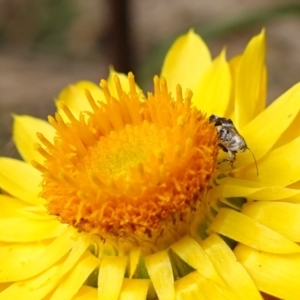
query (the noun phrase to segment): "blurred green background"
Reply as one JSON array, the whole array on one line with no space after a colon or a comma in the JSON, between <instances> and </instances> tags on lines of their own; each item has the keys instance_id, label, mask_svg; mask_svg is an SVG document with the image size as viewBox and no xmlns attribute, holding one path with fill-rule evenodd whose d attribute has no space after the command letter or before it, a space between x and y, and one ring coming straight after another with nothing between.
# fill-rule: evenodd
<instances>
[{"instance_id":1,"label":"blurred green background","mask_svg":"<svg viewBox=\"0 0 300 300\"><path fill-rule=\"evenodd\" d=\"M109 65L113 65L118 72L134 71L139 85L146 89L150 88L153 75L158 74L166 51L177 36L185 32L192 27L205 39L215 57L226 44L228 58L242 52L249 39L264 27L267 33L267 61L269 73L268 79L269 85L268 102L273 100L294 84L300 80L300 1L254 0L250 1L242 0L167 0L163 1L157 0L146 1L140 0L90 0L86 1L72 0L0 0L0 155L14 156L16 151L11 140L12 113L27 114L42 118L54 113L53 101L63 87L78 80L87 79L96 82L107 77Z\"/></svg>"}]
</instances>

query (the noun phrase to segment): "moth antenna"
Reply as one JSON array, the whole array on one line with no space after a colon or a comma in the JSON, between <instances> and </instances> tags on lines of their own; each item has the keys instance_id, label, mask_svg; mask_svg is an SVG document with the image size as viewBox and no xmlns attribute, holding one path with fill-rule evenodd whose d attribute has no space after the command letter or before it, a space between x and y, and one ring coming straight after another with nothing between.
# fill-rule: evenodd
<instances>
[{"instance_id":1,"label":"moth antenna","mask_svg":"<svg viewBox=\"0 0 300 300\"><path fill-rule=\"evenodd\" d=\"M256 169L257 173L257 176L259 176L258 167L256 159L253 152L252 152L250 148L247 148L250 152L252 155L255 162Z\"/></svg>"}]
</instances>

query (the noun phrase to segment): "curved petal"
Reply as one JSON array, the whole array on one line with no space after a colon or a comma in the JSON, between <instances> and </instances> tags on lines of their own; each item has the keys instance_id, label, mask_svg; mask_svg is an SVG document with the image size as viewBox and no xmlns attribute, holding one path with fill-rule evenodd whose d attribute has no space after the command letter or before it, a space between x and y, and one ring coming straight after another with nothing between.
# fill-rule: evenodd
<instances>
[{"instance_id":1,"label":"curved petal","mask_svg":"<svg viewBox=\"0 0 300 300\"><path fill-rule=\"evenodd\" d=\"M126 92L126 93L130 91L130 86L128 78L128 76L122 73L119 73L115 71L113 67L110 67L109 71L109 75L107 81L108 86L111 96L112 96L117 99L118 99L118 93L115 84L114 80L114 76L117 75L120 81L120 83L124 92ZM138 85L136 83L135 89L136 87L136 91L138 94L142 92Z\"/></svg>"},{"instance_id":2,"label":"curved petal","mask_svg":"<svg viewBox=\"0 0 300 300\"><path fill-rule=\"evenodd\" d=\"M1 157L0 160L0 187L9 194L26 202L37 205L38 204L44 204L45 200L38 197L40 192L41 174L29 164L22 161L17 160L9 158L5 158Z\"/></svg>"},{"instance_id":3,"label":"curved petal","mask_svg":"<svg viewBox=\"0 0 300 300\"><path fill-rule=\"evenodd\" d=\"M265 94L261 91L261 87L265 91L261 82L265 83L264 71L265 57L265 34L264 29L260 34L251 39L251 40L248 44L242 57L240 63L236 81L235 94L235 117L236 125L240 128L244 127L248 122L252 120L259 109L256 107L262 107L261 103L266 101L262 98Z\"/></svg>"},{"instance_id":4,"label":"curved petal","mask_svg":"<svg viewBox=\"0 0 300 300\"><path fill-rule=\"evenodd\" d=\"M235 120L234 108L235 90L237 80L238 72L240 66L241 58L242 60L242 55L237 55L229 60L229 62L228 62L231 75L231 95L228 107L227 114L223 116L229 118L234 122L234 125L236 123Z\"/></svg>"},{"instance_id":5,"label":"curved petal","mask_svg":"<svg viewBox=\"0 0 300 300\"><path fill-rule=\"evenodd\" d=\"M220 185L209 192L217 195L221 195L225 198L240 197L256 200L266 201L283 200L287 199L287 200L292 202L296 202L300 201L300 190L298 189L287 188L280 186L271 186L261 183L255 181L251 181L235 178L228 177L220 180Z\"/></svg>"},{"instance_id":6,"label":"curved petal","mask_svg":"<svg viewBox=\"0 0 300 300\"><path fill-rule=\"evenodd\" d=\"M208 230L211 234L215 232L228 237L234 240L257 249L274 253L280 253L284 254L289 253L300 253L300 246L278 233L243 214L232 209L228 209L222 208L216 217L210 225Z\"/></svg>"},{"instance_id":7,"label":"curved petal","mask_svg":"<svg viewBox=\"0 0 300 300\"><path fill-rule=\"evenodd\" d=\"M224 116L228 113L231 89L231 77L229 65L226 59L224 50L221 53L206 70L204 74L197 85L193 90L194 94L192 100L194 105L200 110L208 114L208 115L213 114Z\"/></svg>"},{"instance_id":8,"label":"curved petal","mask_svg":"<svg viewBox=\"0 0 300 300\"><path fill-rule=\"evenodd\" d=\"M228 288L221 285L216 284L200 274L196 270L183 277L175 281L174 288L175 286L176 299L180 300L199 299L226 299L224 300L235 299L233 294Z\"/></svg>"},{"instance_id":9,"label":"curved petal","mask_svg":"<svg viewBox=\"0 0 300 300\"><path fill-rule=\"evenodd\" d=\"M242 213L246 215L260 223L266 226L283 235L289 239L295 242L300 242L300 204L281 202L276 202L258 201L245 204L242 209Z\"/></svg>"},{"instance_id":10,"label":"curved petal","mask_svg":"<svg viewBox=\"0 0 300 300\"><path fill-rule=\"evenodd\" d=\"M148 273L153 284L155 290L159 299L174 299L175 297L174 281L172 268L170 260L167 251L161 251L145 257L145 262Z\"/></svg>"},{"instance_id":11,"label":"curved petal","mask_svg":"<svg viewBox=\"0 0 300 300\"><path fill-rule=\"evenodd\" d=\"M54 289L58 282L54 282L47 284L48 279L56 273L60 266L58 265L54 265L49 268L40 274L32 278L26 279L28 280L18 281L13 283L6 289L0 293L0 300L14 299L31 300L36 300L45 299L44 297L51 291ZM20 265L19 271L21 273L20 271L22 268Z\"/></svg>"},{"instance_id":12,"label":"curved petal","mask_svg":"<svg viewBox=\"0 0 300 300\"><path fill-rule=\"evenodd\" d=\"M13 139L18 150L21 155L25 161L30 162L34 160L41 163L44 159L35 148L35 144L39 142L36 133L39 132L43 134L49 141L53 140L55 132L54 128L47 122L43 120L29 116L20 116L14 115L13 132Z\"/></svg>"},{"instance_id":13,"label":"curved petal","mask_svg":"<svg viewBox=\"0 0 300 300\"><path fill-rule=\"evenodd\" d=\"M57 102L61 101L65 103L77 119L79 116L80 112L85 111L93 111L89 104L86 97L85 92L87 90L89 91L95 100L105 101L105 98L101 89L98 85L88 81L80 81L76 83L68 86L61 91L56 101ZM58 112L64 116L64 114L58 106Z\"/></svg>"},{"instance_id":14,"label":"curved petal","mask_svg":"<svg viewBox=\"0 0 300 300\"><path fill-rule=\"evenodd\" d=\"M190 266L199 272L199 274L220 285L222 284L222 280L216 271L212 263L203 250L195 240L190 237L186 236L177 242L171 245L171 249L184 261Z\"/></svg>"},{"instance_id":15,"label":"curved petal","mask_svg":"<svg viewBox=\"0 0 300 300\"><path fill-rule=\"evenodd\" d=\"M262 252L240 244L235 248L234 253L236 256L238 261L242 264L253 279L260 290L277 298L282 299L287 299L296 300L300 299L300 291L299 287L300 283L300 254L281 255Z\"/></svg>"},{"instance_id":16,"label":"curved petal","mask_svg":"<svg viewBox=\"0 0 300 300\"><path fill-rule=\"evenodd\" d=\"M244 299L245 295L247 295L247 299L262 299L262 298L255 284L252 279L249 275L237 260L232 251L224 241L217 235L213 234L202 242L201 245L208 256L224 281L227 285L228 290L234 294L234 297L229 299Z\"/></svg>"},{"instance_id":17,"label":"curved petal","mask_svg":"<svg viewBox=\"0 0 300 300\"><path fill-rule=\"evenodd\" d=\"M161 76L166 78L168 85L168 89L176 96L176 87L179 83L185 91L186 88L193 90L196 86L202 76L211 63L211 56L208 48L199 35L195 34L193 30L190 29L188 33L177 38L166 55L162 69Z\"/></svg>"},{"instance_id":18,"label":"curved petal","mask_svg":"<svg viewBox=\"0 0 300 300\"><path fill-rule=\"evenodd\" d=\"M79 290L74 297L74 300L97 300L98 298L98 293L97 289L89 286L83 285Z\"/></svg>"},{"instance_id":19,"label":"curved petal","mask_svg":"<svg viewBox=\"0 0 300 300\"><path fill-rule=\"evenodd\" d=\"M70 251L78 235L75 229L69 227L55 239L48 244L42 243L39 245L31 248L33 251L30 252L30 246L21 249L20 251L17 246L12 252L11 244L0 251L6 256L0 256L0 280L3 282L17 281L26 279L37 275L44 271L61 259L64 255ZM26 254L23 257L22 254Z\"/></svg>"},{"instance_id":20,"label":"curved petal","mask_svg":"<svg viewBox=\"0 0 300 300\"><path fill-rule=\"evenodd\" d=\"M253 167L249 168L246 166L238 169L232 172L235 176L247 179L254 178L258 181L266 184L282 186L287 186L292 184L300 180L300 171L299 173L300 165L299 155L300 147L300 136L298 138L287 144L279 148L274 150L269 153L258 162L259 176L256 176L256 171Z\"/></svg>"},{"instance_id":21,"label":"curved petal","mask_svg":"<svg viewBox=\"0 0 300 300\"><path fill-rule=\"evenodd\" d=\"M82 256L79 260L73 267L66 277L64 279L58 286L50 299L55 300L60 300L62 299L69 300L73 299L73 297L83 284L88 277L95 269L100 263L100 260L93 255L87 251Z\"/></svg>"},{"instance_id":22,"label":"curved petal","mask_svg":"<svg viewBox=\"0 0 300 300\"><path fill-rule=\"evenodd\" d=\"M143 300L147 298L147 294L151 281L147 279L130 279L124 278L123 284L119 300L128 300L132 299L139 300Z\"/></svg>"},{"instance_id":23,"label":"curved petal","mask_svg":"<svg viewBox=\"0 0 300 300\"><path fill-rule=\"evenodd\" d=\"M248 146L253 152L257 160L258 160L268 152L274 145L279 138L289 127L300 111L300 83L298 83L280 97L246 126L240 130L241 134L245 137ZM237 161L236 166L243 164L244 165L250 162L253 162L253 158L249 155L243 154L242 153L237 156L243 156L243 160ZM274 124L276 121L276 127Z\"/></svg>"},{"instance_id":24,"label":"curved petal","mask_svg":"<svg viewBox=\"0 0 300 300\"><path fill-rule=\"evenodd\" d=\"M300 119L300 110L297 115L291 123L290 125L277 140L275 144L273 145L273 149L279 148L280 147L290 142L298 137L299 137Z\"/></svg>"},{"instance_id":25,"label":"curved petal","mask_svg":"<svg viewBox=\"0 0 300 300\"><path fill-rule=\"evenodd\" d=\"M121 290L127 265L128 259L127 257L115 256L104 256L101 263L99 270L98 283L98 295L99 299L108 300L118 300ZM111 283L115 283L112 285Z\"/></svg>"},{"instance_id":26,"label":"curved petal","mask_svg":"<svg viewBox=\"0 0 300 300\"><path fill-rule=\"evenodd\" d=\"M64 230L66 225L62 224L55 219L49 220L36 220L28 218L14 217L16 218L0 218L0 241L9 242L30 242L38 240L49 239L59 236ZM8 227L11 230L7 230Z\"/></svg>"},{"instance_id":27,"label":"curved petal","mask_svg":"<svg viewBox=\"0 0 300 300\"><path fill-rule=\"evenodd\" d=\"M0 208L1 206L0 213L0 218L6 218L23 216L24 215L22 209L29 205L28 204L18 199L8 196L0 194Z\"/></svg>"}]
</instances>

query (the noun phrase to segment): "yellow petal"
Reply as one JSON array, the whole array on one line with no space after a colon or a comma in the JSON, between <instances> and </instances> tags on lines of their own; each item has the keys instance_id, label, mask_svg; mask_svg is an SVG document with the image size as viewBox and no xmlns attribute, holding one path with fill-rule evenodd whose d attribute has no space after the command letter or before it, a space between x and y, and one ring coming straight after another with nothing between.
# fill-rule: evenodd
<instances>
[{"instance_id":1,"label":"yellow petal","mask_svg":"<svg viewBox=\"0 0 300 300\"><path fill-rule=\"evenodd\" d=\"M10 285L7 289L0 293L0 300L16 299L29 300L40 300L44 298L51 290L53 290L57 282L53 282L49 284L44 284L52 275L56 273L59 268L59 264L51 267L42 273L34 277L27 280L16 282ZM24 271L20 265L18 272L22 273ZM37 261L32 262L37 265ZM22 272L19 271L22 270Z\"/></svg>"},{"instance_id":2,"label":"yellow petal","mask_svg":"<svg viewBox=\"0 0 300 300\"><path fill-rule=\"evenodd\" d=\"M170 260L167 251L161 251L145 257L145 263L148 273L153 284L155 290L159 299L173 300L175 298L174 281L172 268Z\"/></svg>"},{"instance_id":3,"label":"yellow petal","mask_svg":"<svg viewBox=\"0 0 300 300\"><path fill-rule=\"evenodd\" d=\"M229 60L229 65L231 76L231 98L229 102L227 113L224 117L228 117L228 118L232 119L233 123L236 124L235 116L234 111L235 93L237 78L241 60L242 59L242 55L238 55Z\"/></svg>"},{"instance_id":4,"label":"yellow petal","mask_svg":"<svg viewBox=\"0 0 300 300\"><path fill-rule=\"evenodd\" d=\"M253 119L257 111L257 106L261 106L260 102L263 100L260 98L262 94L261 89L263 77L263 71L265 60L265 34L263 30L260 34L254 37L248 44L240 62L237 79L236 78L235 101L235 121L238 128L244 127L247 123Z\"/></svg>"},{"instance_id":5,"label":"yellow petal","mask_svg":"<svg viewBox=\"0 0 300 300\"><path fill-rule=\"evenodd\" d=\"M275 101L246 126L240 130L241 133L245 138L249 148L253 151L257 160L266 154L273 146L279 138L291 124L298 114L300 110L300 84L297 84L285 93ZM253 158L249 155L244 155L241 153L238 155L244 158L239 161L237 161L236 166L249 163L249 162L253 163ZM274 127L274 122L276 123L276 127Z\"/></svg>"},{"instance_id":6,"label":"yellow petal","mask_svg":"<svg viewBox=\"0 0 300 300\"><path fill-rule=\"evenodd\" d=\"M244 197L249 199L266 201L273 200L281 200L286 199L297 202L297 199L299 199L300 190L298 189L287 188L280 186L267 186L262 183L245 180L236 178L227 177L220 181L220 185L208 192L217 195L221 195L225 198L236 197Z\"/></svg>"},{"instance_id":7,"label":"yellow petal","mask_svg":"<svg viewBox=\"0 0 300 300\"><path fill-rule=\"evenodd\" d=\"M99 272L98 283L98 299L109 300L118 300L122 286L127 265L128 259L127 257L113 256L104 256L100 266Z\"/></svg>"},{"instance_id":8,"label":"yellow petal","mask_svg":"<svg viewBox=\"0 0 300 300\"><path fill-rule=\"evenodd\" d=\"M260 114L266 107L267 91L267 69L265 65L264 65L262 69L261 79L258 98L256 105L256 108L254 114L254 116L256 116Z\"/></svg>"},{"instance_id":9,"label":"yellow petal","mask_svg":"<svg viewBox=\"0 0 300 300\"><path fill-rule=\"evenodd\" d=\"M97 289L92 287L83 285L80 289L76 294L74 297L74 300L97 300L98 298L98 296Z\"/></svg>"},{"instance_id":10,"label":"yellow petal","mask_svg":"<svg viewBox=\"0 0 300 300\"><path fill-rule=\"evenodd\" d=\"M259 174L257 180L266 184L282 186L286 186L296 182L300 180L300 171L299 173L300 165L299 155L300 145L300 137L281 147L274 150L269 153L262 159L258 162ZM253 167L247 171L247 166L233 172L237 177L251 178L255 178L256 171Z\"/></svg>"},{"instance_id":11,"label":"yellow petal","mask_svg":"<svg viewBox=\"0 0 300 300\"><path fill-rule=\"evenodd\" d=\"M111 96L117 99L118 99L118 94L115 83L114 79L115 75L117 75L119 79L121 85L124 92L126 92L126 93L130 91L130 86L128 78L128 76L124 74L116 72L113 67L110 67L109 78L108 76L107 83ZM138 94L142 92L138 85L136 83L135 87Z\"/></svg>"},{"instance_id":12,"label":"yellow petal","mask_svg":"<svg viewBox=\"0 0 300 300\"><path fill-rule=\"evenodd\" d=\"M30 162L33 160L40 162L42 162L44 159L35 148L35 144L39 142L36 133L39 132L43 134L48 140L52 141L54 136L55 131L53 127L48 123L43 120L35 118L28 116L20 116L14 115L13 132L13 139L18 151L25 161Z\"/></svg>"},{"instance_id":13,"label":"yellow petal","mask_svg":"<svg viewBox=\"0 0 300 300\"><path fill-rule=\"evenodd\" d=\"M206 278L196 271L195 271L175 281L175 286L176 300L205 299L228 299L232 299L232 295L223 289L219 286L215 284Z\"/></svg>"},{"instance_id":14,"label":"yellow petal","mask_svg":"<svg viewBox=\"0 0 300 300\"><path fill-rule=\"evenodd\" d=\"M6 217L5 218L15 217L24 216L22 209L26 207L27 204L24 202L15 198L3 195L0 194L0 208L1 206L0 213L0 218Z\"/></svg>"},{"instance_id":15,"label":"yellow petal","mask_svg":"<svg viewBox=\"0 0 300 300\"><path fill-rule=\"evenodd\" d=\"M40 190L39 185L42 179L40 173L29 164L21 161L9 158L5 158L1 157L0 160L0 187L5 191L11 195L16 197L26 202L33 204L44 204L45 200L38 197Z\"/></svg>"},{"instance_id":16,"label":"yellow petal","mask_svg":"<svg viewBox=\"0 0 300 300\"><path fill-rule=\"evenodd\" d=\"M85 252L83 256L79 260L65 278L58 286L51 298L53 300L59 300L63 299L65 300L69 300L73 299L73 297L83 284L87 278L94 270L100 263L100 260L93 255L89 252Z\"/></svg>"},{"instance_id":17,"label":"yellow petal","mask_svg":"<svg viewBox=\"0 0 300 300\"><path fill-rule=\"evenodd\" d=\"M215 269L212 263L208 257L200 246L195 240L190 237L186 236L177 242L171 245L171 249L184 261L193 268L197 270L201 275L219 284L222 284L222 281Z\"/></svg>"},{"instance_id":18,"label":"yellow petal","mask_svg":"<svg viewBox=\"0 0 300 300\"><path fill-rule=\"evenodd\" d=\"M295 253L300 252L300 246L286 238L282 235L263 225L247 216L232 209L225 209L221 209L216 217L210 225L208 230L210 233L215 232L221 234L234 240L257 249L274 253Z\"/></svg>"},{"instance_id":19,"label":"yellow petal","mask_svg":"<svg viewBox=\"0 0 300 300\"><path fill-rule=\"evenodd\" d=\"M13 218L0 218L0 240L7 242L30 242L38 240L48 239L56 237L61 234L65 227L66 226L62 224L55 219L49 220L31 219L23 217L17 217ZM7 230L8 227L11 230Z\"/></svg>"},{"instance_id":20,"label":"yellow petal","mask_svg":"<svg viewBox=\"0 0 300 300\"><path fill-rule=\"evenodd\" d=\"M274 149L278 148L290 142L295 139L299 136L300 120L300 112L298 112L298 114L293 121L286 131L280 136L274 145L273 148Z\"/></svg>"},{"instance_id":21,"label":"yellow petal","mask_svg":"<svg viewBox=\"0 0 300 300\"><path fill-rule=\"evenodd\" d=\"M40 248L39 245L32 248L32 252L30 252L30 246L25 246L19 249L17 245L12 249L11 243L5 247L1 247L1 251L3 255L0 256L0 278L1 282L17 281L29 278L42 272L54 264L66 254L70 251L78 234L74 228L69 228L48 245L41 243Z\"/></svg>"},{"instance_id":22,"label":"yellow petal","mask_svg":"<svg viewBox=\"0 0 300 300\"><path fill-rule=\"evenodd\" d=\"M77 119L81 111L92 111L92 110L87 100L86 96L85 91L88 90L96 101L100 100L101 101L106 101L102 91L99 86L91 82L87 81L80 81L76 83L68 86L61 91L56 101L57 102L61 101L65 103ZM58 111L63 117L64 114L59 107Z\"/></svg>"},{"instance_id":23,"label":"yellow petal","mask_svg":"<svg viewBox=\"0 0 300 300\"><path fill-rule=\"evenodd\" d=\"M255 250L244 245L238 245L234 251L238 261L242 264L253 279L260 290L266 293L282 299L287 299L296 300L300 299L300 254L293 254L283 255L267 253Z\"/></svg>"},{"instance_id":24,"label":"yellow petal","mask_svg":"<svg viewBox=\"0 0 300 300\"><path fill-rule=\"evenodd\" d=\"M201 245L206 253L209 257L222 278L227 285L228 289L232 291L233 295L236 295L232 299L262 299L262 298L257 288L249 275L241 265L236 259L232 251L228 246L218 235L212 235L204 240Z\"/></svg>"},{"instance_id":25,"label":"yellow petal","mask_svg":"<svg viewBox=\"0 0 300 300\"><path fill-rule=\"evenodd\" d=\"M57 273L53 276L52 275L51 281L56 281L61 278L68 272L70 271L83 255L84 253L91 244L90 240L87 236L81 235L77 240L73 246L68 256Z\"/></svg>"},{"instance_id":26,"label":"yellow petal","mask_svg":"<svg viewBox=\"0 0 300 300\"><path fill-rule=\"evenodd\" d=\"M211 63L211 58L210 53L206 45L200 37L199 35L195 34L193 30L190 30L187 34L180 36L171 47L166 56L162 69L161 76L167 79L169 91L175 94L177 84L180 84L184 90L188 88L193 90L196 86L206 70Z\"/></svg>"},{"instance_id":27,"label":"yellow petal","mask_svg":"<svg viewBox=\"0 0 300 300\"><path fill-rule=\"evenodd\" d=\"M193 91L194 93L193 98L193 104L200 110L208 114L208 115L213 114L224 116L228 113L231 89L231 78L229 65L226 60L225 51L222 51L221 53L213 62L208 68Z\"/></svg>"},{"instance_id":28,"label":"yellow petal","mask_svg":"<svg viewBox=\"0 0 300 300\"><path fill-rule=\"evenodd\" d=\"M130 277L131 279L135 272L137 267L140 260L141 252L141 248L139 247L132 249L131 250L129 254L129 279Z\"/></svg>"},{"instance_id":29,"label":"yellow petal","mask_svg":"<svg viewBox=\"0 0 300 300\"><path fill-rule=\"evenodd\" d=\"M138 300L146 300L147 296L147 294L151 281L146 279L129 279L125 278L123 282L122 290L121 291L120 300L133 300L131 299Z\"/></svg>"},{"instance_id":30,"label":"yellow petal","mask_svg":"<svg viewBox=\"0 0 300 300\"><path fill-rule=\"evenodd\" d=\"M257 202L246 203L243 207L242 212L243 213L260 223L266 226L283 235L289 239L296 242L300 242L300 204L289 203L283 202L272 202L261 201Z\"/></svg>"}]
</instances>

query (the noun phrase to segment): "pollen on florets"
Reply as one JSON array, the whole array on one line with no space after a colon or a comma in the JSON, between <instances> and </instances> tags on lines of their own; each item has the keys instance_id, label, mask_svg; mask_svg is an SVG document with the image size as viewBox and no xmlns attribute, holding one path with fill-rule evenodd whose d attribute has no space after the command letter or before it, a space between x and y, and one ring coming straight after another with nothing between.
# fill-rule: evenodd
<instances>
[{"instance_id":1,"label":"pollen on florets","mask_svg":"<svg viewBox=\"0 0 300 300\"><path fill-rule=\"evenodd\" d=\"M178 85L175 100L170 96L165 79L154 78L154 93L149 93L146 99L137 91L133 75L129 73L128 78L130 90L127 94L123 89L116 75L114 80L118 98L112 97L106 80L99 83L106 98L99 102L95 101L89 92L85 93L93 112L82 112L78 120L74 117L68 107L62 103L60 105L68 119L57 115L48 119L57 131L55 139L51 142L39 135L42 146L38 150L45 158L44 165L34 164L43 173L42 196L46 199L49 213L57 216L61 222L70 224L79 229L104 238L132 241L133 245L150 244L160 248L188 233L189 225L200 206L215 169L218 151L216 131L205 115L191 105L191 92L187 91L184 97Z\"/></svg>"}]
</instances>

